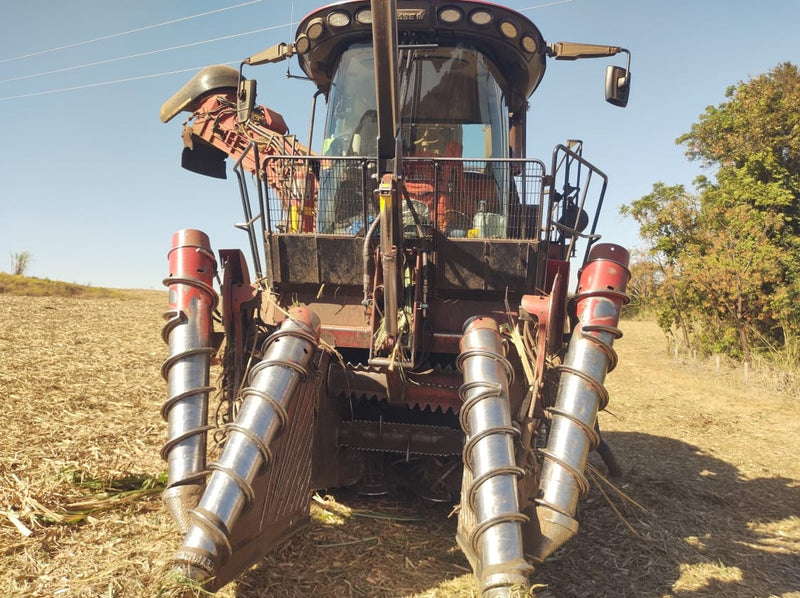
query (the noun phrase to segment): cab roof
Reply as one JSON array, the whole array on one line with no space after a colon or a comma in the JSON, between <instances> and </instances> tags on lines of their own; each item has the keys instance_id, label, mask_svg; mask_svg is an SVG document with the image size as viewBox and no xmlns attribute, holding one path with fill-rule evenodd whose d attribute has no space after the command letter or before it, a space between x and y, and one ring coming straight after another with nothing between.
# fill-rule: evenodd
<instances>
[{"instance_id":1,"label":"cab roof","mask_svg":"<svg viewBox=\"0 0 800 598\"><path fill-rule=\"evenodd\" d=\"M453 46L464 44L474 47L490 59L503 76L511 112L524 111L528 98L536 88L544 75L547 50L546 44L538 28L527 18L515 11L495 4L474 0L397 0L398 41L400 46L426 45ZM314 10L300 22L296 32L295 49L302 69L324 94L329 91L334 70L343 51L353 44L372 42L372 20L369 0L346 0Z\"/></svg>"}]
</instances>

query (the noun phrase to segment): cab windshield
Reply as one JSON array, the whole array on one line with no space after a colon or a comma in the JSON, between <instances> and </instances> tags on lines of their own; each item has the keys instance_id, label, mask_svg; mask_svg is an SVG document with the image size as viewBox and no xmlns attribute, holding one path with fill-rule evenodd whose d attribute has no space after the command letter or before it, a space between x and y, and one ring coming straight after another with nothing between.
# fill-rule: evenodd
<instances>
[{"instance_id":1,"label":"cab windshield","mask_svg":"<svg viewBox=\"0 0 800 598\"><path fill-rule=\"evenodd\" d=\"M451 156L475 159L508 157L508 114L496 69L486 57L471 47L458 46L427 49L402 50L400 59L401 127L405 156L424 156L458 154ZM323 154L333 156L361 155L371 157L377 153L376 102L372 46L355 44L343 53L332 81L324 137Z\"/></svg>"},{"instance_id":2,"label":"cab windshield","mask_svg":"<svg viewBox=\"0 0 800 598\"><path fill-rule=\"evenodd\" d=\"M494 161L509 158L508 112L499 74L486 56L469 46L404 49L400 56L400 133L402 144L404 190L415 213L403 218L412 235L421 218L423 224L436 227L449 236L505 237L512 183L510 163ZM364 182L373 178L363 169L373 167L377 154L377 115L373 51L370 45L354 45L343 53L333 77L330 91L322 152L330 160L323 161L317 222L317 232L339 234L358 234L374 216L374 206L363 200L369 193Z\"/></svg>"}]
</instances>

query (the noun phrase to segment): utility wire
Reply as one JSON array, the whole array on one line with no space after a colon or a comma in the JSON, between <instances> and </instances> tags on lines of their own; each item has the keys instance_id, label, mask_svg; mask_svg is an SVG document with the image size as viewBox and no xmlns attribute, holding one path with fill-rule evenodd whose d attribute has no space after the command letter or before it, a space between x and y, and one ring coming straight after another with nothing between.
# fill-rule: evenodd
<instances>
[{"instance_id":1,"label":"utility wire","mask_svg":"<svg viewBox=\"0 0 800 598\"><path fill-rule=\"evenodd\" d=\"M109 85L159 77L199 70L204 67L189 68L127 78L82 85L63 88L5 97L0 97L0 101L27 98L37 96L45 95ZM230 61L232 62L220 63L227 65L238 65L242 61Z\"/></svg>"},{"instance_id":2,"label":"utility wire","mask_svg":"<svg viewBox=\"0 0 800 598\"><path fill-rule=\"evenodd\" d=\"M284 27L286 25L276 25L269 27L241 33L228 35L202 41L193 42L180 45L113 58L37 73L19 76L0 80L0 83L5 83L44 76L105 64L172 51L225 40L264 32Z\"/></svg>"},{"instance_id":3,"label":"utility wire","mask_svg":"<svg viewBox=\"0 0 800 598\"><path fill-rule=\"evenodd\" d=\"M58 47L4 59L0 59L0 64L32 57L44 54L63 50L135 33L177 23L230 10L261 2L262 0L251 0L232 6L213 10L156 24L145 26L130 30L107 35L92 39L73 43Z\"/></svg>"},{"instance_id":4,"label":"utility wire","mask_svg":"<svg viewBox=\"0 0 800 598\"><path fill-rule=\"evenodd\" d=\"M535 9L557 5L569 3L573 2L575 0L556 0L551 2L532 6L524 8L516 9L519 12L523 12Z\"/></svg>"},{"instance_id":5,"label":"utility wire","mask_svg":"<svg viewBox=\"0 0 800 598\"><path fill-rule=\"evenodd\" d=\"M286 26L279 25L243 33L230 35L208 40L122 57L41 73L2 80L1 83L30 78L72 70L164 52L183 48L266 31ZM0 97L0 102L15 99L19 99L116 84L139 80L154 78L198 70L203 67L190 68L102 82L4 97ZM261 0L252 0L241 4L163 23L107 36L39 52L8 59L0 60L0 64L10 61L86 44L161 26L240 7L263 1ZM518 9L518 13L540 8L574 2L574 0L556 0L551 2ZM221 64L236 65L242 61L234 61Z\"/></svg>"}]
</instances>

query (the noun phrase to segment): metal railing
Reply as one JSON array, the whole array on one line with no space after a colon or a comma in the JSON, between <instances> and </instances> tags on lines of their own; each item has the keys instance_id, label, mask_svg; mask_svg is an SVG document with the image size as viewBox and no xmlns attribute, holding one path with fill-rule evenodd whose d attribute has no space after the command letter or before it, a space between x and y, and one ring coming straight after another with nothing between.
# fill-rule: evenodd
<instances>
[{"instance_id":1,"label":"metal railing","mask_svg":"<svg viewBox=\"0 0 800 598\"><path fill-rule=\"evenodd\" d=\"M451 239L526 239L546 242L557 225L545 199L551 187L547 182L545 165L539 160L511 159L471 159L432 157L409 157L403 159L400 189L402 201L402 223L406 237L432 234L434 230ZM278 156L260 156L254 142L244 153L254 152L259 176L247 177L240 158L233 167L238 179L245 221L235 225L247 233L257 278L265 280L270 287L273 280L270 246L275 234L320 235L364 237L378 213L376 160L362 157Z\"/></svg>"},{"instance_id":2,"label":"metal railing","mask_svg":"<svg viewBox=\"0 0 800 598\"><path fill-rule=\"evenodd\" d=\"M601 237L597 232L597 226L609 178L594 165L582 157L582 141L571 140L567 145L557 145L553 152L552 163L553 183L549 190L549 205L545 227L548 232L550 243L564 247L564 257L568 258L577 254L579 245L584 246L584 262L591 246ZM599 179L599 186L592 184Z\"/></svg>"},{"instance_id":3,"label":"metal railing","mask_svg":"<svg viewBox=\"0 0 800 598\"><path fill-rule=\"evenodd\" d=\"M403 223L409 234L414 235L417 220L425 227L436 228L450 238L537 238L541 237L544 164L537 160L468 160L456 158L428 158L412 157L403 160L401 192L403 201ZM377 215L377 200L374 193L377 186L375 160L361 157L325 157L269 156L262 160L266 182L263 193L267 214L261 219L270 233L323 234L361 236ZM245 210L247 223L260 218Z\"/></svg>"}]
</instances>

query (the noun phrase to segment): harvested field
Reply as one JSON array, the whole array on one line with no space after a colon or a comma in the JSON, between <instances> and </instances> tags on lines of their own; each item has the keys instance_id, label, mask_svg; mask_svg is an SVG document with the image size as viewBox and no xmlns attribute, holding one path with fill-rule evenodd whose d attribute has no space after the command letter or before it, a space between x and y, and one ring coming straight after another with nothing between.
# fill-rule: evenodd
<instances>
[{"instance_id":1,"label":"harvested field","mask_svg":"<svg viewBox=\"0 0 800 598\"><path fill-rule=\"evenodd\" d=\"M4 422L0 453L0 596L127 597L175 595L162 584L165 563L182 540L161 507L159 494L164 465L158 454L166 432L158 412L166 390L159 371L167 350L160 337L166 292L126 291L107 298L69 298L0 296L0 389ZM652 322L623 322L625 337L617 343L621 365L609 376L612 414L601 413L601 424L626 473L619 489L644 508L639 508L597 479L581 509L579 535L536 572L537 595L564 597L800 597L800 398L783 394L768 383L743 382L741 372L678 362L667 354L662 336ZM341 492L314 500L312 526L217 595L226 598L281 596L427 597L477 596L465 560L455 545L451 505L428 505L403 497L370 501ZM599 459L592 455L591 463L602 471Z\"/></svg>"}]
</instances>

